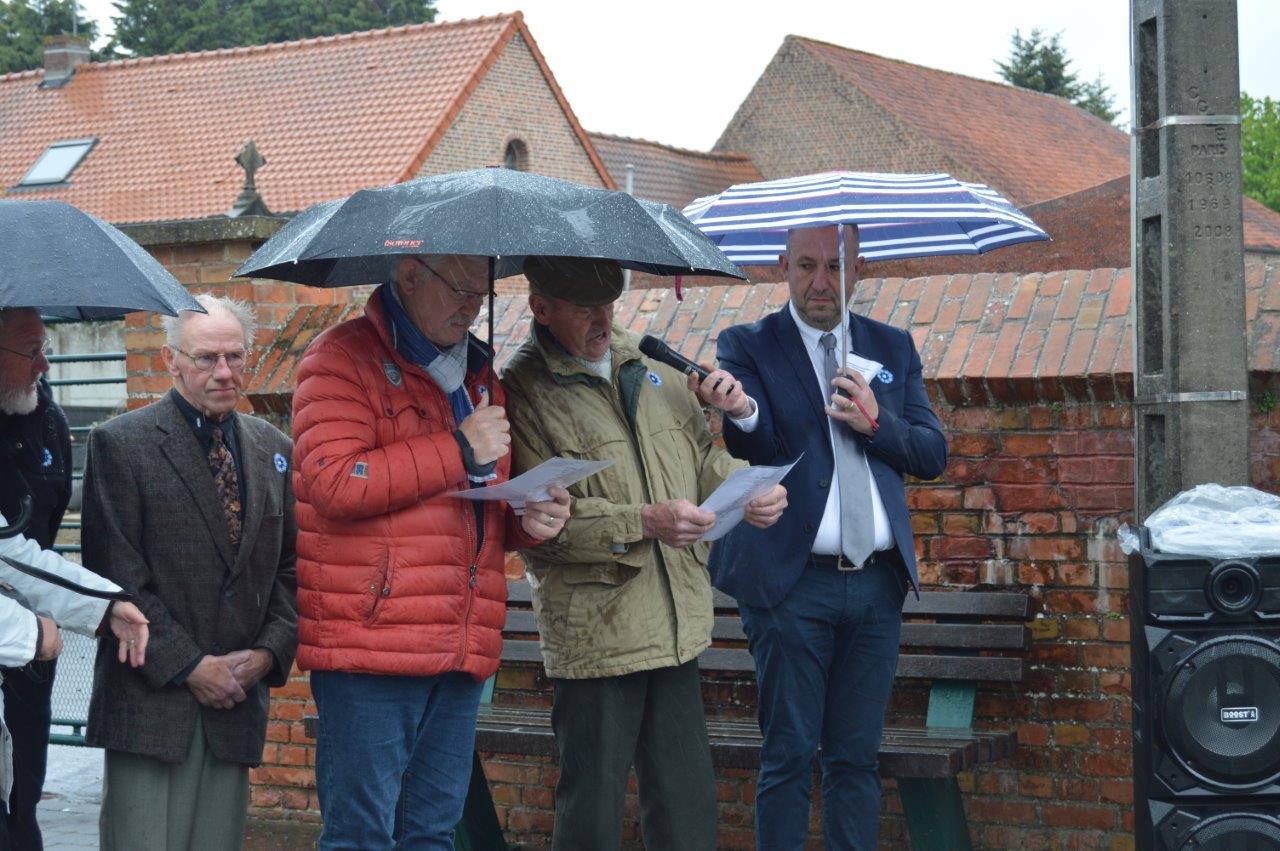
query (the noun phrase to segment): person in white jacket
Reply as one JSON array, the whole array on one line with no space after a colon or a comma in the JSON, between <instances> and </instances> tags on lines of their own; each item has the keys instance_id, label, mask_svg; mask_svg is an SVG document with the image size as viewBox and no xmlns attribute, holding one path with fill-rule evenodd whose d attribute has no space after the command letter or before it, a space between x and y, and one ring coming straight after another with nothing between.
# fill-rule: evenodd
<instances>
[{"instance_id":1,"label":"person in white jacket","mask_svg":"<svg viewBox=\"0 0 1280 851\"><path fill-rule=\"evenodd\" d=\"M77 593L24 573L0 559L0 667L21 666L33 660L54 658L61 649L60 627L92 637L103 626L119 639L119 661L137 667L144 663L149 632L147 619L134 603L108 600ZM38 544L20 534L0 539L0 555L39 569L93 590L115 592L121 590L117 585L50 551L41 549ZM12 743L9 732L3 725L3 706L0 702L0 801L7 809L12 780ZM0 514L0 528L8 524Z\"/></svg>"}]
</instances>

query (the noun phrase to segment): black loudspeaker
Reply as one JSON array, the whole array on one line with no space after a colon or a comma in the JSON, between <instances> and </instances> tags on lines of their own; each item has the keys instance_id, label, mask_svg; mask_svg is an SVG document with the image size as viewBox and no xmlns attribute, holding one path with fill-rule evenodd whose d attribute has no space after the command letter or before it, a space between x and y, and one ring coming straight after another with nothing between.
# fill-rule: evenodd
<instances>
[{"instance_id":1,"label":"black loudspeaker","mask_svg":"<svg viewBox=\"0 0 1280 851\"><path fill-rule=\"evenodd\" d=\"M1201 851L1248 851L1280 848L1280 818L1275 807L1262 807L1182 806L1161 802L1151 801L1148 808L1155 848L1166 849L1197 849Z\"/></svg>"},{"instance_id":2,"label":"black loudspeaker","mask_svg":"<svg viewBox=\"0 0 1280 851\"><path fill-rule=\"evenodd\" d=\"M1274 556L1226 559L1152 552L1147 529L1140 529L1141 548L1129 556L1135 801L1135 832L1138 849L1280 849L1280 540Z\"/></svg>"}]
</instances>

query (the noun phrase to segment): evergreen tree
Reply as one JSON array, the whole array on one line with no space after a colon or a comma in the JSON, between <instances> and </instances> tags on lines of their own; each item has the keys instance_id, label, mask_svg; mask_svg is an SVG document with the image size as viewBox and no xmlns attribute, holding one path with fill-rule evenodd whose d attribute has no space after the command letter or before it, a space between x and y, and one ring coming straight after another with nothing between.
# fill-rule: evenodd
<instances>
[{"instance_id":1,"label":"evergreen tree","mask_svg":"<svg viewBox=\"0 0 1280 851\"><path fill-rule=\"evenodd\" d=\"M1106 121L1111 124L1120 113L1114 108L1115 100L1100 74L1093 82L1079 84L1077 96L1072 101L1078 106Z\"/></svg>"},{"instance_id":2,"label":"evergreen tree","mask_svg":"<svg viewBox=\"0 0 1280 851\"><path fill-rule=\"evenodd\" d=\"M76 15L75 32L89 42L96 36L96 23L77 15L78 10L73 0L0 0L0 74L42 67L43 63L44 38L73 32L73 15Z\"/></svg>"},{"instance_id":3,"label":"evergreen tree","mask_svg":"<svg viewBox=\"0 0 1280 851\"><path fill-rule=\"evenodd\" d=\"M110 48L116 56L147 56L261 44L431 21L435 18L434 0L116 0L116 31Z\"/></svg>"},{"instance_id":4,"label":"evergreen tree","mask_svg":"<svg viewBox=\"0 0 1280 851\"><path fill-rule=\"evenodd\" d=\"M1012 85L1062 97L1110 123L1118 114L1114 107L1114 97L1100 76L1092 83L1081 83L1076 72L1070 69L1071 62L1060 42L1061 33L1048 36L1034 27L1028 37L1023 38L1019 29L1012 35L1010 56L1007 62L995 61L1002 78Z\"/></svg>"}]
</instances>

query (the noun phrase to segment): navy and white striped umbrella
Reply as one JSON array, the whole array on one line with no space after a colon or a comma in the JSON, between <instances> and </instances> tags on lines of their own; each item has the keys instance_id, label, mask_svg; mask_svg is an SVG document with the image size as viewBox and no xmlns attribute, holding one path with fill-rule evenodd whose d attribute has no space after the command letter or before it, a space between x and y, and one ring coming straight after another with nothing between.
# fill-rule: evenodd
<instances>
[{"instance_id":1,"label":"navy and white striped umbrella","mask_svg":"<svg viewBox=\"0 0 1280 851\"><path fill-rule=\"evenodd\" d=\"M682 212L737 265L774 265L784 250L788 228L842 224L858 224L860 233L860 254L870 261L941 255L970 255L1024 242L1050 239L1046 232L999 194L985 185L959 181L946 174L888 174L839 171L732 186L719 194L696 199Z\"/></svg>"}]
</instances>

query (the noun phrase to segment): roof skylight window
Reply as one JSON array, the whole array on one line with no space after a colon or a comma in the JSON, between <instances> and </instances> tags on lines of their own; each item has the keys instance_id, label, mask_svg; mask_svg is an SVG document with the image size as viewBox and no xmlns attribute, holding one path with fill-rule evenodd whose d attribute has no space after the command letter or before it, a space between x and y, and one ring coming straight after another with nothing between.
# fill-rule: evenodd
<instances>
[{"instance_id":1,"label":"roof skylight window","mask_svg":"<svg viewBox=\"0 0 1280 851\"><path fill-rule=\"evenodd\" d=\"M98 140L91 138L54 142L48 147L20 182L19 186L33 186L64 183Z\"/></svg>"}]
</instances>

